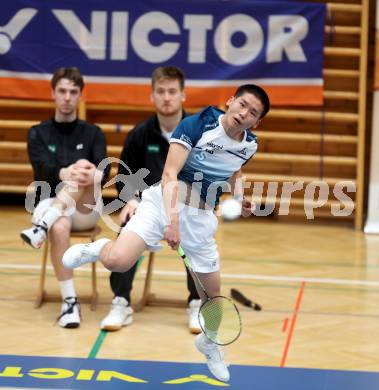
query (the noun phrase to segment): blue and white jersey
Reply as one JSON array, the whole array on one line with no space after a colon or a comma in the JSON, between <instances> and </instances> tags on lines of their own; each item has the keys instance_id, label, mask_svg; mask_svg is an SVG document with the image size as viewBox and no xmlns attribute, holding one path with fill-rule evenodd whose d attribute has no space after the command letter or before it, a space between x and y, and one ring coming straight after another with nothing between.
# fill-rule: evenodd
<instances>
[{"instance_id":1,"label":"blue and white jersey","mask_svg":"<svg viewBox=\"0 0 379 390\"><path fill-rule=\"evenodd\" d=\"M245 130L243 140L240 142L233 139L227 135L220 120L225 112L210 106L197 114L184 118L175 130L170 140L170 143L179 143L185 146L190 152L187 161L178 176L179 180L183 180L191 185L195 182L197 187L201 182L201 191L200 196L209 205L214 206L218 204L221 193L230 191L230 187L228 181L234 173L240 169L253 155L257 149L257 137L249 130Z\"/></svg>"}]
</instances>

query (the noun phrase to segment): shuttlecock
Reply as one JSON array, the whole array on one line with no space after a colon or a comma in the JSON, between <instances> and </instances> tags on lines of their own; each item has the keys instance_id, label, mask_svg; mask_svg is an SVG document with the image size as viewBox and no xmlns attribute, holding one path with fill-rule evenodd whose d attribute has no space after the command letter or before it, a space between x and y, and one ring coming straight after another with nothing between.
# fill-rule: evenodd
<instances>
[{"instance_id":1,"label":"shuttlecock","mask_svg":"<svg viewBox=\"0 0 379 390\"><path fill-rule=\"evenodd\" d=\"M241 215L241 210L242 206L240 202L235 199L231 198L227 199L221 203L220 207L221 211L221 215L225 221L231 221L236 219L240 217Z\"/></svg>"}]
</instances>

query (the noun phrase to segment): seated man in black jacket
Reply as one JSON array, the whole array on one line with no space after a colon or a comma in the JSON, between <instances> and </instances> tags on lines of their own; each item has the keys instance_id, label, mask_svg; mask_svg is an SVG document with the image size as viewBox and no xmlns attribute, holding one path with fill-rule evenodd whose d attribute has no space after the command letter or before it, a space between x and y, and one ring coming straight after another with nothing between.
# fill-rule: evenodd
<instances>
[{"instance_id":1,"label":"seated man in black jacket","mask_svg":"<svg viewBox=\"0 0 379 390\"><path fill-rule=\"evenodd\" d=\"M63 267L61 260L64 252L70 245L70 230L88 230L95 226L100 215L96 210L88 208L85 204L94 205L100 193L101 181L106 179L108 171L104 173L97 169L98 164L106 157L106 147L105 138L100 128L77 118L77 111L82 91L84 87L84 81L78 69L74 67L58 69L54 74L51 81L53 97L55 101L55 113L53 118L31 127L28 134L28 153L34 172L35 181L44 182L42 186L37 183L37 200L41 199L33 214L33 227L21 231L21 238L34 248L40 248L47 237L47 231L51 242L51 258L55 273L58 280L63 302L58 322L60 326L68 328L77 328L80 323L80 309L74 285L72 271ZM48 194L44 193L47 185L49 189Z\"/></svg>"},{"instance_id":2,"label":"seated man in black jacket","mask_svg":"<svg viewBox=\"0 0 379 390\"><path fill-rule=\"evenodd\" d=\"M169 139L172 133L181 120L186 114L183 110L182 105L185 99L184 88L184 73L178 68L173 66L157 67L152 74L152 88L151 99L156 109L156 114L136 126L127 136L120 158L133 174L142 168L148 168L149 174L144 179L145 183L150 186L160 181L169 146ZM111 287L115 296L112 302L110 313L101 322L101 330L118 330L132 322L132 309L130 305L130 292L137 267L137 263L128 271L124 273L112 272L110 278ZM198 320L198 312L201 302L191 275L187 272L187 287L189 291L187 313L188 311L189 327L191 333L200 333L201 329ZM136 199L130 199L119 214L120 225L124 223L127 217L131 217L139 204ZM126 175L130 173L123 164L119 164L119 175ZM125 184L119 180L116 184L119 195L123 190Z\"/></svg>"}]
</instances>

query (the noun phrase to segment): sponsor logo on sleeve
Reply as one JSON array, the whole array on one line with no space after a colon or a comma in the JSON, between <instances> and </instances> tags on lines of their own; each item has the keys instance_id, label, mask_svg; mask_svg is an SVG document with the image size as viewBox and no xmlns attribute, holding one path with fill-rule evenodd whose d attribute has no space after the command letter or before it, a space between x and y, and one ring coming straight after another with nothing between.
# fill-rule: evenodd
<instances>
[{"instance_id":1,"label":"sponsor logo on sleeve","mask_svg":"<svg viewBox=\"0 0 379 390\"><path fill-rule=\"evenodd\" d=\"M192 141L187 135L183 134L180 136L180 140L186 143L192 147L193 145L192 146Z\"/></svg>"}]
</instances>

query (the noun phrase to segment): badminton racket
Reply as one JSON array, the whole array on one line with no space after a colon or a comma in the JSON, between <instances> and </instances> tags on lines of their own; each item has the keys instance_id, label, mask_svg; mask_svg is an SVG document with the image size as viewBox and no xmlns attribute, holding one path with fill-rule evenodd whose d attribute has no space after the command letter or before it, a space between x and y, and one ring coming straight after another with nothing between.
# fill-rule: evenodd
<instances>
[{"instance_id":1,"label":"badminton racket","mask_svg":"<svg viewBox=\"0 0 379 390\"><path fill-rule=\"evenodd\" d=\"M192 276L196 279L206 298L206 301L201 304L199 311L199 322L202 330L207 337L213 342L219 345L227 345L232 343L240 336L242 328L241 318L238 309L231 299L225 296L220 296L210 297L196 273L192 268L191 263L180 245L177 250L179 255L190 272Z\"/></svg>"}]
</instances>

